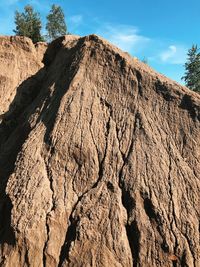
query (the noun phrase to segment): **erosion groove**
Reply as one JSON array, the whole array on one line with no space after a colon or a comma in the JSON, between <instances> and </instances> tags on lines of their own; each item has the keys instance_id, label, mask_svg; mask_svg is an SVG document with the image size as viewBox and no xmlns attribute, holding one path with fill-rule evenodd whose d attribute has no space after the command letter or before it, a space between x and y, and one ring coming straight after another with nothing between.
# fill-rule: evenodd
<instances>
[{"instance_id":1,"label":"erosion groove","mask_svg":"<svg viewBox=\"0 0 200 267\"><path fill-rule=\"evenodd\" d=\"M200 241L199 237L200 213L199 209L200 201L200 140L199 136L200 116L200 96L184 87L157 73L145 64L123 52L95 34L84 37L69 35L59 38L49 45L41 43L35 45L26 37L0 37L1 66L0 71L0 220L0 266L5 267L21 266L38 267L80 267L84 266L101 267L105 266L122 267L199 267L200 257Z\"/></svg>"},{"instance_id":2,"label":"erosion groove","mask_svg":"<svg viewBox=\"0 0 200 267\"><path fill-rule=\"evenodd\" d=\"M59 258L59 262L58 267L62 266L64 262L65 261L69 262L70 258L69 255L70 249L70 245L71 247L72 242L76 240L76 229L77 223L74 219L73 216L73 212L75 209L75 207L69 217L69 225L66 234L65 240L63 246L62 244L61 252Z\"/></svg>"}]
</instances>

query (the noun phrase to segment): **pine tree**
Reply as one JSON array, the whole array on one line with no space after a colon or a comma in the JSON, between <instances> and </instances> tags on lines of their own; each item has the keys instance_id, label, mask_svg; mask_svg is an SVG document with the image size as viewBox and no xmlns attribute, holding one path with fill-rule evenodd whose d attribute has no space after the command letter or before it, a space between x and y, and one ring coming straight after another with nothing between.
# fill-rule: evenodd
<instances>
[{"instance_id":1,"label":"pine tree","mask_svg":"<svg viewBox=\"0 0 200 267\"><path fill-rule=\"evenodd\" d=\"M46 27L48 39L51 41L59 37L67 34L67 26L66 26L64 13L61 7L60 6L52 5L49 15L47 17L47 23Z\"/></svg>"},{"instance_id":2,"label":"pine tree","mask_svg":"<svg viewBox=\"0 0 200 267\"><path fill-rule=\"evenodd\" d=\"M200 54L197 45L193 45L191 49L188 50L188 56L187 61L185 64L185 74L182 78L185 82L187 87L194 91L200 92Z\"/></svg>"},{"instance_id":3,"label":"pine tree","mask_svg":"<svg viewBox=\"0 0 200 267\"><path fill-rule=\"evenodd\" d=\"M16 35L25 36L31 38L34 44L35 43L41 41L43 41L43 37L41 35L41 29L42 27L40 18L39 13L35 12L32 6L28 5L24 7L24 11L26 11L21 13L17 11L16 10L15 16L15 20L16 28L14 31Z\"/></svg>"}]
</instances>

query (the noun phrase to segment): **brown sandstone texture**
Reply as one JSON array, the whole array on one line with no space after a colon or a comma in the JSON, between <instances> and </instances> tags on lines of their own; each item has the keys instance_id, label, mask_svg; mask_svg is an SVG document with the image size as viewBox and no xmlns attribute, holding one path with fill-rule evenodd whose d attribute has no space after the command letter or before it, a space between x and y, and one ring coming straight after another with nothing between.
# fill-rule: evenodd
<instances>
[{"instance_id":1,"label":"brown sandstone texture","mask_svg":"<svg viewBox=\"0 0 200 267\"><path fill-rule=\"evenodd\" d=\"M2 119L0 129L0 266L11 267L73 267L108 267L200 267L200 261L200 140L199 136L200 102L199 95L155 72L151 68L113 46L101 38L93 35L85 37L69 36L60 38L49 45L41 44L34 46L29 39L20 37L0 37L0 95Z\"/></svg>"},{"instance_id":2,"label":"brown sandstone texture","mask_svg":"<svg viewBox=\"0 0 200 267\"><path fill-rule=\"evenodd\" d=\"M30 39L25 37L18 37L14 36L12 37L4 36L0 36L0 104L0 115L4 113L8 110L9 106L12 102L16 94L16 90L21 83L32 75L36 74L39 70L39 69L43 67L42 60L46 46L46 43L38 43L36 48Z\"/></svg>"}]
</instances>

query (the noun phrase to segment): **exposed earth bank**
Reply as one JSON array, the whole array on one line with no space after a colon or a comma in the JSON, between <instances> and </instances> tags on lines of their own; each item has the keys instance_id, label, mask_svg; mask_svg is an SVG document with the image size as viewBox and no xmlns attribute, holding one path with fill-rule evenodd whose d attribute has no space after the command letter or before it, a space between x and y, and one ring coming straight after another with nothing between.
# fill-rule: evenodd
<instances>
[{"instance_id":1,"label":"exposed earth bank","mask_svg":"<svg viewBox=\"0 0 200 267\"><path fill-rule=\"evenodd\" d=\"M200 267L200 136L200 95L157 73L145 64L123 52L98 36L91 35L86 37L66 36L58 39L49 45L42 43L33 45L30 39L22 37L0 37L0 233L0 266L11 267L45 267L78 266L149 267Z\"/></svg>"}]
</instances>

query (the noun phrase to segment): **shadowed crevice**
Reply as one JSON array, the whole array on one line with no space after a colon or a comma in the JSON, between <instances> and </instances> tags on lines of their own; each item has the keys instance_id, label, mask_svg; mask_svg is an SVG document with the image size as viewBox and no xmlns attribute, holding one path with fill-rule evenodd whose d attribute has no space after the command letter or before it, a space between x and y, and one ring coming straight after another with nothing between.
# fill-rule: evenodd
<instances>
[{"instance_id":1,"label":"shadowed crevice","mask_svg":"<svg viewBox=\"0 0 200 267\"><path fill-rule=\"evenodd\" d=\"M158 80L155 83L155 88L157 93L162 95L163 97L166 101L172 101L176 99L176 96L172 94L172 93L169 88L170 87L166 85L162 82Z\"/></svg>"},{"instance_id":2,"label":"shadowed crevice","mask_svg":"<svg viewBox=\"0 0 200 267\"><path fill-rule=\"evenodd\" d=\"M150 220L154 219L157 220L157 216L154 209L153 205L150 199L149 198L145 198L144 201L144 208L146 213Z\"/></svg>"},{"instance_id":3,"label":"shadowed crevice","mask_svg":"<svg viewBox=\"0 0 200 267\"><path fill-rule=\"evenodd\" d=\"M137 221L135 220L129 225L128 223L126 226L127 238L128 236L129 243L131 250L133 258L133 267L137 267L139 263L140 244L140 235L141 237L140 231L138 227Z\"/></svg>"},{"instance_id":4,"label":"shadowed crevice","mask_svg":"<svg viewBox=\"0 0 200 267\"><path fill-rule=\"evenodd\" d=\"M194 122L196 119L196 117L199 121L200 119L200 110L198 106L196 106L191 96L186 94L185 94L182 99L181 101L180 108L187 110L191 117Z\"/></svg>"},{"instance_id":5,"label":"shadowed crevice","mask_svg":"<svg viewBox=\"0 0 200 267\"><path fill-rule=\"evenodd\" d=\"M12 206L10 198L7 195L2 207L1 208L0 225L0 244L1 244L5 243L9 245L14 246L16 242L15 241L15 235L13 230L11 226L11 214Z\"/></svg>"},{"instance_id":6,"label":"shadowed crevice","mask_svg":"<svg viewBox=\"0 0 200 267\"><path fill-rule=\"evenodd\" d=\"M122 203L127 212L127 222L125 227L126 229L127 238L129 243L129 246L131 251L133 263L133 267L137 267L139 262L140 242L140 232L138 226L137 221L135 220L131 222L129 219L131 215L131 212L135 209L135 205L136 205L135 201L128 190L125 190L125 186L124 182L121 181L121 185L120 186L122 193Z\"/></svg>"},{"instance_id":7,"label":"shadowed crevice","mask_svg":"<svg viewBox=\"0 0 200 267\"><path fill-rule=\"evenodd\" d=\"M162 240L162 243L160 244L161 248L162 249L164 253L169 253L169 245L167 243L165 235L163 232L162 225L162 220L159 214L155 210L155 208L151 200L147 197L143 196L144 205L144 209L149 219L152 224L152 227L154 227L156 231L157 231L160 236Z\"/></svg>"},{"instance_id":8,"label":"shadowed crevice","mask_svg":"<svg viewBox=\"0 0 200 267\"><path fill-rule=\"evenodd\" d=\"M126 226L126 231L128 240L132 255L133 263L133 267L137 267L138 266L140 247L140 232L137 223L137 222L135 219L132 223L131 221L130 223L128 219ZM125 208L127 212L127 216L129 219L130 215L131 211L133 211L135 208L135 201L131 196L129 192L122 189L122 203Z\"/></svg>"},{"instance_id":9,"label":"shadowed crevice","mask_svg":"<svg viewBox=\"0 0 200 267\"><path fill-rule=\"evenodd\" d=\"M76 233L77 223L78 223L73 217L73 215L72 215L77 205L77 204L76 204L69 218L69 225L66 234L65 240L61 249L60 255L59 258L59 262L58 267L61 267L65 260L68 260L66 261L70 262L69 252L70 252L71 243L76 240ZM78 203L80 201L76 202Z\"/></svg>"}]
</instances>

